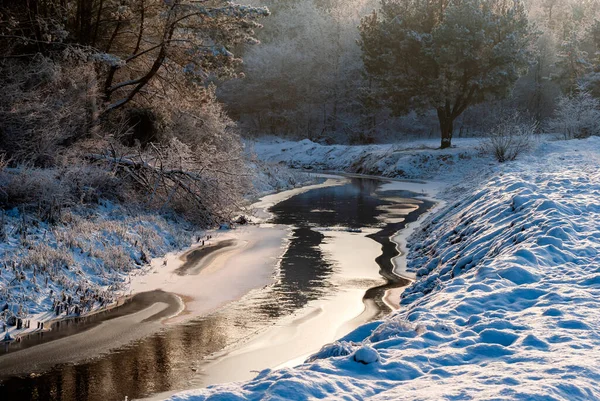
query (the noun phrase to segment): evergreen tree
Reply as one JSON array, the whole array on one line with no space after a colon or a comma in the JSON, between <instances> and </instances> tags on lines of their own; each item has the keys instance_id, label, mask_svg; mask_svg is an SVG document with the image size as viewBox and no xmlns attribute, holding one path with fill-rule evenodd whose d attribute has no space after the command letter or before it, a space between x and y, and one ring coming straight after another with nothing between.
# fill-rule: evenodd
<instances>
[{"instance_id":1,"label":"evergreen tree","mask_svg":"<svg viewBox=\"0 0 600 401\"><path fill-rule=\"evenodd\" d=\"M515 0L382 0L380 10L363 19L360 28L364 63L368 74L378 83L380 94L391 110L398 114L403 114L413 109L434 108L437 112L441 133L441 148L451 147L454 121L470 106L488 100L505 96L528 64L530 28L523 2Z\"/></svg>"}]
</instances>

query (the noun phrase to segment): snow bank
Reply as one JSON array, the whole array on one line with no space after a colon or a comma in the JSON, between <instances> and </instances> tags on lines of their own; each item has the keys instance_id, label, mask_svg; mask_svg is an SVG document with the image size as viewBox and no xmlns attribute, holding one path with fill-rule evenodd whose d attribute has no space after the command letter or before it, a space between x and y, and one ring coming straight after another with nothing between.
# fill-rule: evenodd
<instances>
[{"instance_id":1,"label":"snow bank","mask_svg":"<svg viewBox=\"0 0 600 401\"><path fill-rule=\"evenodd\" d=\"M12 315L28 319L34 318L31 330L37 329L35 321L43 321L62 316L88 312L113 303L128 287L128 275L139 270L153 258L190 245L194 232L188 224L166 219L158 215L132 210L104 201L96 208L75 208L64 213L62 223L54 225L41 221L30 214L22 214L16 208L4 214L1 229L4 240L0 245L0 307L2 311L0 321L8 321Z\"/></svg>"},{"instance_id":2,"label":"snow bank","mask_svg":"<svg viewBox=\"0 0 600 401\"><path fill-rule=\"evenodd\" d=\"M130 275L147 274L149 265L152 259L189 247L195 238L199 238L201 232L187 223L165 218L157 213L147 212L104 201L97 206L77 207L65 212L61 223L56 225L49 224L30 214L23 214L17 208L1 214L0 229L0 324L0 333L4 322L16 323L12 317L16 316L33 322L29 329L17 330L12 326L8 329L12 335L22 335L37 328L36 322L88 312L114 303L119 296L130 292ZM301 186L317 181L313 175L289 170L285 167L255 160L246 162L248 170L253 179L254 192L247 197Z\"/></svg>"},{"instance_id":3,"label":"snow bank","mask_svg":"<svg viewBox=\"0 0 600 401\"><path fill-rule=\"evenodd\" d=\"M439 150L439 139L408 141L391 145L322 145L306 139L298 142L267 138L251 144L259 159L271 163L281 163L297 169L341 171L394 178L417 179L456 180L463 176L465 163L471 167L475 164L486 169L492 161L490 157L480 154L480 139L453 139L455 147L443 150Z\"/></svg>"},{"instance_id":4,"label":"snow bank","mask_svg":"<svg viewBox=\"0 0 600 401\"><path fill-rule=\"evenodd\" d=\"M227 384L175 395L171 400L253 400L264 399L297 400L311 399L356 400L367 398L379 400L417 399L522 399L587 400L600 398L600 269L599 265L600 235L600 137L583 141L545 143L528 159L504 166L484 186L468 191L435 216L411 239L408 266L418 273L419 279L403 295L404 308L387 319L364 326L315 355L303 366L274 371L264 370L251 382Z\"/></svg>"},{"instance_id":5,"label":"snow bank","mask_svg":"<svg viewBox=\"0 0 600 401\"><path fill-rule=\"evenodd\" d=\"M259 160L255 160L247 164L251 176L253 181L253 189L256 193L250 194L253 197L258 197L272 193L315 183L318 180L311 174L304 172L293 170L275 163L267 163Z\"/></svg>"}]
</instances>

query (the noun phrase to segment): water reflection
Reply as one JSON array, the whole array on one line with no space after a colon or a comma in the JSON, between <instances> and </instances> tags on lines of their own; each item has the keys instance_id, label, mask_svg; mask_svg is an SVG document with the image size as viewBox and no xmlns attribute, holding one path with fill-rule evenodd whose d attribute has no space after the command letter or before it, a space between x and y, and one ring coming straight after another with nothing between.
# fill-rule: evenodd
<instances>
[{"instance_id":1,"label":"water reflection","mask_svg":"<svg viewBox=\"0 0 600 401\"><path fill-rule=\"evenodd\" d=\"M332 285L328 279L332 273L332 264L325 259L319 246L325 235L305 227L294 229L288 248L281 261L279 281L257 296L260 310L269 318L278 318L290 314L303 307L309 302L323 296L325 292L331 289Z\"/></svg>"},{"instance_id":2,"label":"water reflection","mask_svg":"<svg viewBox=\"0 0 600 401\"><path fill-rule=\"evenodd\" d=\"M386 287L398 285L397 278L391 274L391 258L397 254L394 244L388 238L429 208L431 204L410 199L411 194L400 192L377 194L382 181L364 178L356 178L346 185L312 190L284 201L271 209L274 215L273 222L293 227L290 245L281 260L279 280L267 288L256 290L212 315L180 325L170 327L156 334L113 352L79 364L60 365L43 374L7 379L0 383L0 400L72 400L91 401L120 400L143 397L156 393L193 387L202 382L201 368L203 358L252 338L255 334L304 307L310 301L324 297L338 289L333 279L336 273L334 264L325 258L319 245L324 241L324 234L311 228L320 227L344 227L352 229L375 227L382 229L371 237L381 244L383 254L377 261L389 284L368 291L367 296L373 299L380 299ZM405 222L383 223L381 216L406 218ZM406 214L406 205L412 205L414 211ZM386 307L380 303L383 312Z\"/></svg>"}]
</instances>

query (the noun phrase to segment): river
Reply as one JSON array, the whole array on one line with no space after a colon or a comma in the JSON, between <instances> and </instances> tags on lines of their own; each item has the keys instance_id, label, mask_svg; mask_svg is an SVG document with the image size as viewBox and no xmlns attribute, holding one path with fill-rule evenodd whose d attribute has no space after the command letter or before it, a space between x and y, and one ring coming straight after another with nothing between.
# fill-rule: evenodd
<instances>
[{"instance_id":1,"label":"river","mask_svg":"<svg viewBox=\"0 0 600 401\"><path fill-rule=\"evenodd\" d=\"M433 206L432 202L418 198L417 194L400 189L382 191L385 181L364 177L351 177L342 184L310 190L276 204L270 210L272 217L269 223L290 227L289 245L280 259L272 263L278 267L273 284L255 290L209 315L180 324L166 325L158 332L82 362L56 365L42 373L0 378L0 400L121 400L147 397L224 382L249 379L259 370L298 363L325 344L348 333L360 325L389 313L394 306L384 301L385 290L406 286L410 281L393 273L392 259L398 255L397 246L390 238ZM195 264L204 256L196 254L192 259ZM8 355L19 356L21 350ZM0 355L0 374L3 359ZM68 345L62 352L69 352Z\"/></svg>"}]
</instances>

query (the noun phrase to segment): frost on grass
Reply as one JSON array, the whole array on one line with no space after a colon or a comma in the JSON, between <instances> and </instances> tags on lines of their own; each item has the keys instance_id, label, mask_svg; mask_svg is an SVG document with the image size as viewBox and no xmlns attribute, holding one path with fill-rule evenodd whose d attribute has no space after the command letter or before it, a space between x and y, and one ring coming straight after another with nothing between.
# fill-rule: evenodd
<instances>
[{"instance_id":1,"label":"frost on grass","mask_svg":"<svg viewBox=\"0 0 600 401\"><path fill-rule=\"evenodd\" d=\"M173 400L260 399L368 399L381 400L414 399L533 399L580 400L599 399L600 359L600 340L598 316L600 305L600 270L598 266L600 251L600 138L590 138L583 141L545 143L532 155L518 162L503 165L499 173L478 189L465 191L443 210L424 224L423 231L410 239L409 267L418 272L420 278L404 293L402 310L384 320L366 325L337 343L325 347L305 364L296 368L262 372L251 382L224 385L175 395Z\"/></svg>"},{"instance_id":2,"label":"frost on grass","mask_svg":"<svg viewBox=\"0 0 600 401\"><path fill-rule=\"evenodd\" d=\"M23 214L16 208L4 214L1 221L1 231L5 239L0 245L0 303L3 308L2 317L7 321L12 315L24 318L34 314L56 310L56 305L61 305L60 315L85 312L111 303L127 289L128 274L148 263L150 259L189 245L193 235L188 224L168 220L155 214L126 209L104 201L99 207L74 209L64 212L60 223L49 224L29 214Z\"/></svg>"}]
</instances>

